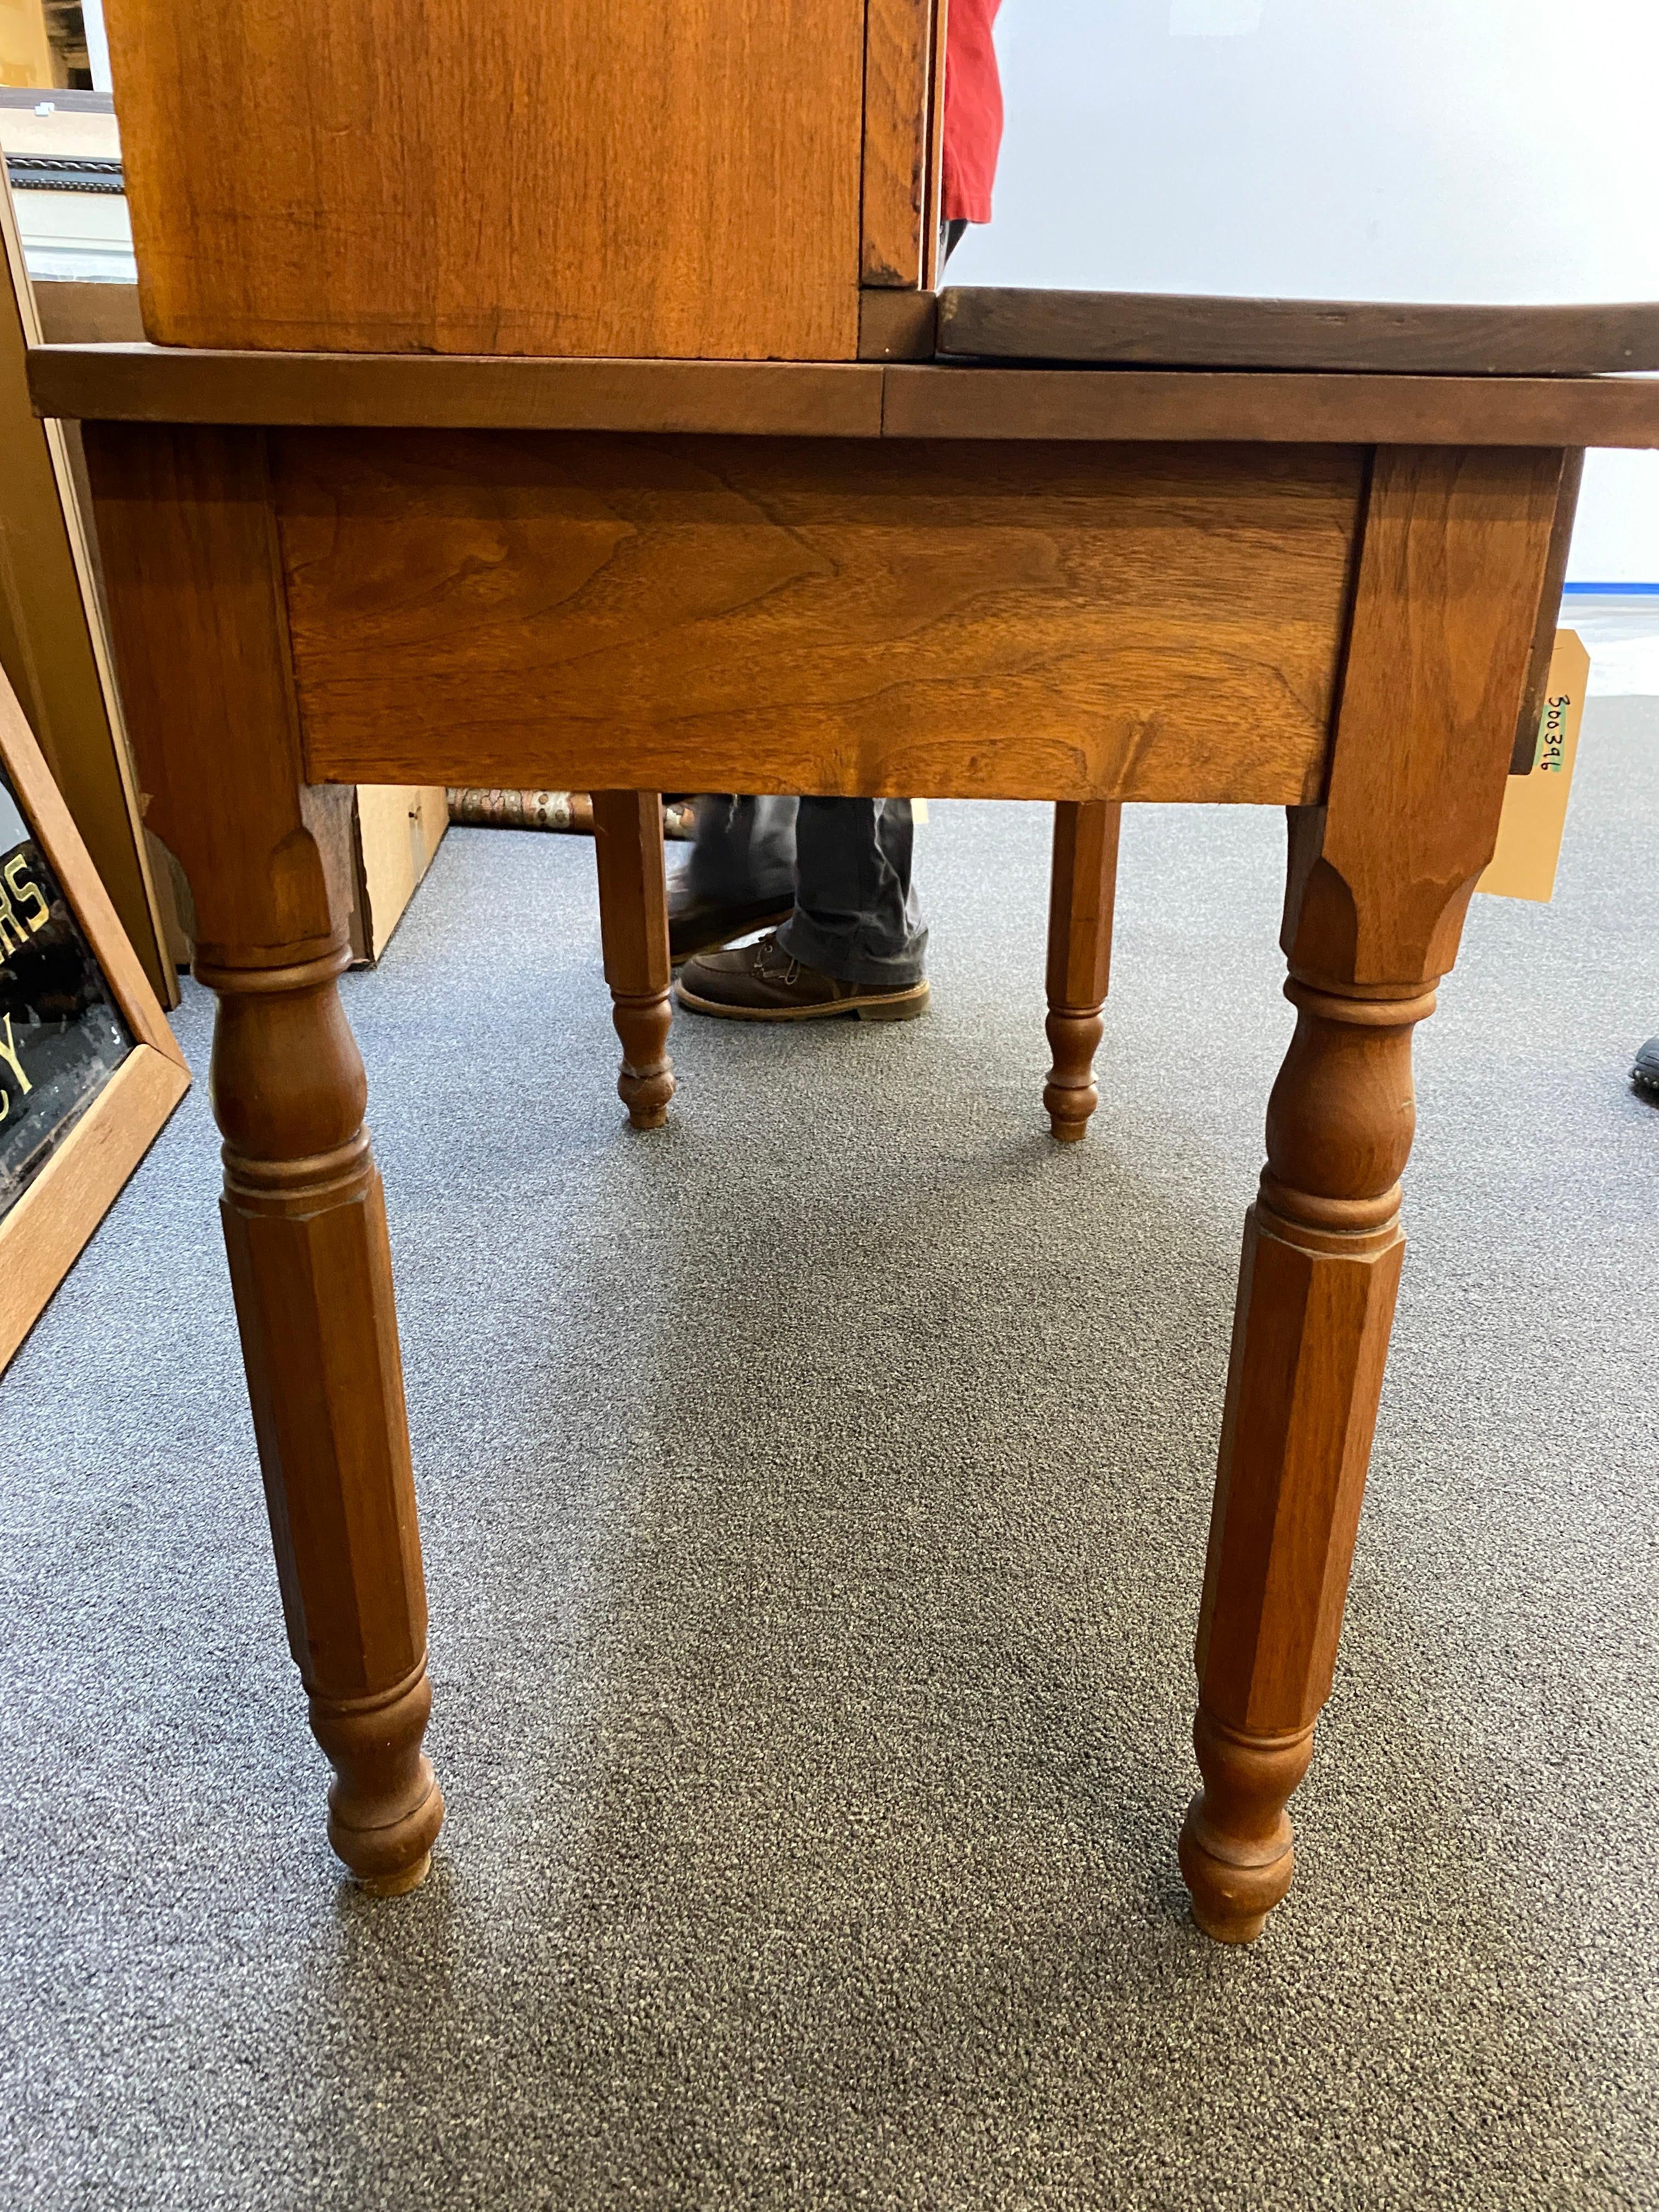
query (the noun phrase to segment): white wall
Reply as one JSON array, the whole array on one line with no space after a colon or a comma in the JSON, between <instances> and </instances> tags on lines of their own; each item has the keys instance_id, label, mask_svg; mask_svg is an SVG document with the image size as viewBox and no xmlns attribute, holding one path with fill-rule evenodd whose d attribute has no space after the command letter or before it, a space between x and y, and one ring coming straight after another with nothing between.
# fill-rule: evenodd
<instances>
[{"instance_id":1,"label":"white wall","mask_svg":"<svg viewBox=\"0 0 1659 2212\"><path fill-rule=\"evenodd\" d=\"M1659 298L1659 8L1650 0L1006 0L997 26L1008 120L993 227L970 233L950 264L951 281L1110 289L1387 299L1545 301ZM1591 456L1571 575L1659 581L1659 456Z\"/></svg>"}]
</instances>

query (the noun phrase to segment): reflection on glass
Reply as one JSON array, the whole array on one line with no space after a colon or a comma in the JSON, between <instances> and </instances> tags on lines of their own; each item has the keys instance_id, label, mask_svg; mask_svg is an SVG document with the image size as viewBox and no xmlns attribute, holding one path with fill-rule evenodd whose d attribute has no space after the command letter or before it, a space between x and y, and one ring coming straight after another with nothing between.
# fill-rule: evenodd
<instances>
[{"instance_id":1,"label":"reflection on glass","mask_svg":"<svg viewBox=\"0 0 1659 2212\"><path fill-rule=\"evenodd\" d=\"M131 1050L133 1041L61 889L29 830L4 775L0 773L0 1212L10 1206Z\"/></svg>"},{"instance_id":2,"label":"reflection on glass","mask_svg":"<svg viewBox=\"0 0 1659 2212\"><path fill-rule=\"evenodd\" d=\"M91 90L95 84L82 0L0 0L0 87Z\"/></svg>"}]
</instances>

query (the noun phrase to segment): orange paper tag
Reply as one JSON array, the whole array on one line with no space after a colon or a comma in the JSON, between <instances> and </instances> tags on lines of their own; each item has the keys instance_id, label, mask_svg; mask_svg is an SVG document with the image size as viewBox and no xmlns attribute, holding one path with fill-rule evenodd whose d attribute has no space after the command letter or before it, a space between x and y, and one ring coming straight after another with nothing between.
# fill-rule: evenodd
<instances>
[{"instance_id":1,"label":"orange paper tag","mask_svg":"<svg viewBox=\"0 0 1659 2212\"><path fill-rule=\"evenodd\" d=\"M1494 857L1479 880L1479 891L1547 902L1553 895L1589 668L1589 654L1575 632L1557 631L1533 764L1528 774L1511 774L1507 781Z\"/></svg>"}]
</instances>

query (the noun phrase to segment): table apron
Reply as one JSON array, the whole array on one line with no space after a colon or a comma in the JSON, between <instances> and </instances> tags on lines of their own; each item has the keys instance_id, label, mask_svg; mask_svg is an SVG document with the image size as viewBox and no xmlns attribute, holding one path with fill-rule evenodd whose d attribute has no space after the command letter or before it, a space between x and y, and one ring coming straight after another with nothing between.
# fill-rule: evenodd
<instances>
[{"instance_id":1,"label":"table apron","mask_svg":"<svg viewBox=\"0 0 1659 2212\"><path fill-rule=\"evenodd\" d=\"M921 441L550 432L306 429L265 433L306 775L313 781L1296 804L1316 799L1322 786L1369 463L1364 447Z\"/></svg>"}]
</instances>

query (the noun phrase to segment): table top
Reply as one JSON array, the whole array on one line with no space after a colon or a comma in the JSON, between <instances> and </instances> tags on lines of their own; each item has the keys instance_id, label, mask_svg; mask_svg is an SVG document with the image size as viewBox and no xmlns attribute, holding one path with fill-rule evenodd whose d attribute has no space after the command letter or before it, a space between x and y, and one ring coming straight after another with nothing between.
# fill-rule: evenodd
<instances>
[{"instance_id":1,"label":"table top","mask_svg":"<svg viewBox=\"0 0 1659 2212\"><path fill-rule=\"evenodd\" d=\"M1659 370L1659 304L1516 305L1419 304L1112 293L994 287L948 287L939 295L935 347L938 356L996 362L1042 362L1113 366L1363 372L1438 375L1589 376Z\"/></svg>"},{"instance_id":2,"label":"table top","mask_svg":"<svg viewBox=\"0 0 1659 2212\"><path fill-rule=\"evenodd\" d=\"M34 347L28 360L35 411L58 418L264 426L606 431L844 438L1659 447L1659 380L1589 368L1617 353L1659 368L1659 307L1498 310L1308 307L1301 303L1157 301L1120 295L1021 294L958 288L939 297L940 356L932 361L836 362L541 358L507 356L226 351L115 343ZM1235 356L1224 363L1147 367L1103 357L1090 365L1054 366L1017 350L1056 343L1062 302L1071 344L1087 324L1098 347L1170 349L1184 316L1189 351ZM1351 353L1343 367L1242 366L1237 355L1290 349L1288 326L1266 310L1322 318L1335 334L1319 351ZM1248 309L1266 335L1253 349L1238 332L1204 334L1200 307ZM1516 365L1476 374L1416 366L1462 350ZM1003 345L1006 359L952 360L943 351L971 332L977 346ZM1091 324L1091 306L1116 303Z\"/></svg>"}]
</instances>

